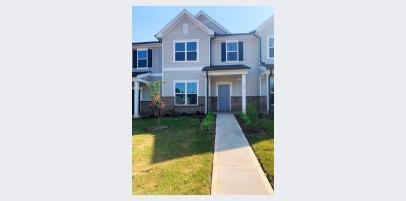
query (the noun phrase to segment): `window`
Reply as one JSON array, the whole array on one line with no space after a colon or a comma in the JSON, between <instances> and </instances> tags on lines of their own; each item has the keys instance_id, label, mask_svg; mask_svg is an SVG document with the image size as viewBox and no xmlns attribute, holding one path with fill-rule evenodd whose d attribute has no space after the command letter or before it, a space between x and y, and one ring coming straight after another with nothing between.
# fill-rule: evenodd
<instances>
[{"instance_id":1,"label":"window","mask_svg":"<svg viewBox=\"0 0 406 201\"><path fill-rule=\"evenodd\" d=\"M141 68L147 68L148 64L148 53L147 49L139 49L137 53L137 59L138 57L137 61L138 60L137 62L138 66L136 67Z\"/></svg>"},{"instance_id":2,"label":"window","mask_svg":"<svg viewBox=\"0 0 406 201\"><path fill-rule=\"evenodd\" d=\"M238 59L238 42L226 42L226 61L237 61Z\"/></svg>"},{"instance_id":3,"label":"window","mask_svg":"<svg viewBox=\"0 0 406 201\"><path fill-rule=\"evenodd\" d=\"M189 41L191 42L184 41L186 42L175 42L174 61L197 61L198 49L198 42L194 41Z\"/></svg>"},{"instance_id":4,"label":"window","mask_svg":"<svg viewBox=\"0 0 406 201\"><path fill-rule=\"evenodd\" d=\"M269 58L273 58L274 56L274 39L273 37L269 37L268 42L268 49L269 47L268 52L268 56Z\"/></svg>"},{"instance_id":5,"label":"window","mask_svg":"<svg viewBox=\"0 0 406 201\"><path fill-rule=\"evenodd\" d=\"M175 105L197 105L198 91L198 86L197 81L178 81L176 82L175 83Z\"/></svg>"}]
</instances>

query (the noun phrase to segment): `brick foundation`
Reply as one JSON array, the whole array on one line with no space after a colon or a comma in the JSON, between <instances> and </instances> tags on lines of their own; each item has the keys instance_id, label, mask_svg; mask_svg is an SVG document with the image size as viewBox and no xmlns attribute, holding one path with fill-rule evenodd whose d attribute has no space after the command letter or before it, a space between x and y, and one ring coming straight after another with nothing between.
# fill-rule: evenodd
<instances>
[{"instance_id":1,"label":"brick foundation","mask_svg":"<svg viewBox=\"0 0 406 201\"><path fill-rule=\"evenodd\" d=\"M199 96L198 105L196 106L174 106L174 97L164 97L165 107L162 113L163 117L165 115L181 114L185 113L186 114L196 114L196 112L205 113L205 96ZM256 108L258 112L266 113L266 100L267 102L266 96L247 96L247 105L253 103ZM241 112L242 106L242 96L231 96L231 112ZM154 114L151 105L152 101L141 101L141 109L140 114L145 117L150 116ZM217 112L217 97L208 97L208 111Z\"/></svg>"},{"instance_id":2,"label":"brick foundation","mask_svg":"<svg viewBox=\"0 0 406 201\"><path fill-rule=\"evenodd\" d=\"M175 106L174 101L174 97L164 97L163 99L165 103L165 107L162 113L162 115L166 115L168 114L170 115L175 113L178 114L196 114L197 112L202 113L206 112L205 111L205 97L203 96L199 96L198 99L198 105L196 106Z\"/></svg>"}]
</instances>

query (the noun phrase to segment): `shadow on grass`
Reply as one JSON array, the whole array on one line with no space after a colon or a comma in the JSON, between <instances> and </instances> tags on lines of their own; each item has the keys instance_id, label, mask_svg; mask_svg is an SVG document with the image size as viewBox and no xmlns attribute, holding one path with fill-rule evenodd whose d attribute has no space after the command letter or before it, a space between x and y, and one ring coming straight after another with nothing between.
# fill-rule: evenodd
<instances>
[{"instance_id":1,"label":"shadow on grass","mask_svg":"<svg viewBox=\"0 0 406 201\"><path fill-rule=\"evenodd\" d=\"M133 135L145 134L149 134L153 135L154 139L152 163L157 163L169 160L212 152L214 148L214 134L201 134L199 129L200 125L200 121L198 117L171 117L161 119L160 125L165 125L170 128L160 131L152 132L147 130L147 128L157 125L156 120L152 118L142 119L133 119Z\"/></svg>"}]
</instances>

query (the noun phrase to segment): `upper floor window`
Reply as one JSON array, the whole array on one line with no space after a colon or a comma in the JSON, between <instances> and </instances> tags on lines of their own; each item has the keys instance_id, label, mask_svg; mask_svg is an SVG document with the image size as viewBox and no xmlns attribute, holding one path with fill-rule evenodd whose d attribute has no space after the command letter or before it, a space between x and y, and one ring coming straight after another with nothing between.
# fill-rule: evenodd
<instances>
[{"instance_id":1,"label":"upper floor window","mask_svg":"<svg viewBox=\"0 0 406 201\"><path fill-rule=\"evenodd\" d=\"M178 62L181 61L198 61L198 42L196 41L183 41L181 42L175 42L174 45L174 61Z\"/></svg>"},{"instance_id":2,"label":"upper floor window","mask_svg":"<svg viewBox=\"0 0 406 201\"><path fill-rule=\"evenodd\" d=\"M138 49L137 52L137 56L138 60L137 62L138 66L136 67L141 68L147 68L148 66L148 53L147 49Z\"/></svg>"},{"instance_id":3,"label":"upper floor window","mask_svg":"<svg viewBox=\"0 0 406 201\"><path fill-rule=\"evenodd\" d=\"M231 62L244 61L244 45L243 41L224 41L226 42L221 42L221 61L224 62Z\"/></svg>"},{"instance_id":4,"label":"upper floor window","mask_svg":"<svg viewBox=\"0 0 406 201\"><path fill-rule=\"evenodd\" d=\"M274 39L273 37L269 37L268 40L268 56L269 58L273 58L274 56Z\"/></svg>"},{"instance_id":5,"label":"upper floor window","mask_svg":"<svg viewBox=\"0 0 406 201\"><path fill-rule=\"evenodd\" d=\"M198 89L198 85L197 81L175 81L174 85L175 87L175 105L197 105Z\"/></svg>"},{"instance_id":6,"label":"upper floor window","mask_svg":"<svg viewBox=\"0 0 406 201\"><path fill-rule=\"evenodd\" d=\"M226 45L227 45L226 50L227 51L226 56L226 61L237 61L238 57L238 42L234 41L236 42L227 42Z\"/></svg>"}]
</instances>

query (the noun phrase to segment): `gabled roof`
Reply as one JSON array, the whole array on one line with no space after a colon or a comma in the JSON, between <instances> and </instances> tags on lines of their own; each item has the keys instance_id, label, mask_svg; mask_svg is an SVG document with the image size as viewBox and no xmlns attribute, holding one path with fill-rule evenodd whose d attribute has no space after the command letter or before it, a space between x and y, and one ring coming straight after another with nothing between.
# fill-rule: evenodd
<instances>
[{"instance_id":1,"label":"gabled roof","mask_svg":"<svg viewBox=\"0 0 406 201\"><path fill-rule=\"evenodd\" d=\"M169 30L180 20L186 17L194 23L204 31L210 35L214 35L214 31L209 28L200 21L189 12L185 9L184 9L173 19L162 29L155 35L158 39L161 39L165 32L165 31Z\"/></svg>"},{"instance_id":2,"label":"gabled roof","mask_svg":"<svg viewBox=\"0 0 406 201\"><path fill-rule=\"evenodd\" d=\"M212 28L213 29L222 30L217 34L231 34L231 32L224 27L222 25L212 18L207 14L203 11L201 9L195 16L195 17L207 26L210 27L211 24L216 27ZM198 18L201 16L202 16L208 19L203 21ZM214 31L217 33L217 31L213 30Z\"/></svg>"},{"instance_id":3,"label":"gabled roof","mask_svg":"<svg viewBox=\"0 0 406 201\"><path fill-rule=\"evenodd\" d=\"M268 18L260 25L259 26L256 30L257 31L261 31L270 23L274 24L273 23L274 19L274 15L273 15Z\"/></svg>"}]
</instances>

